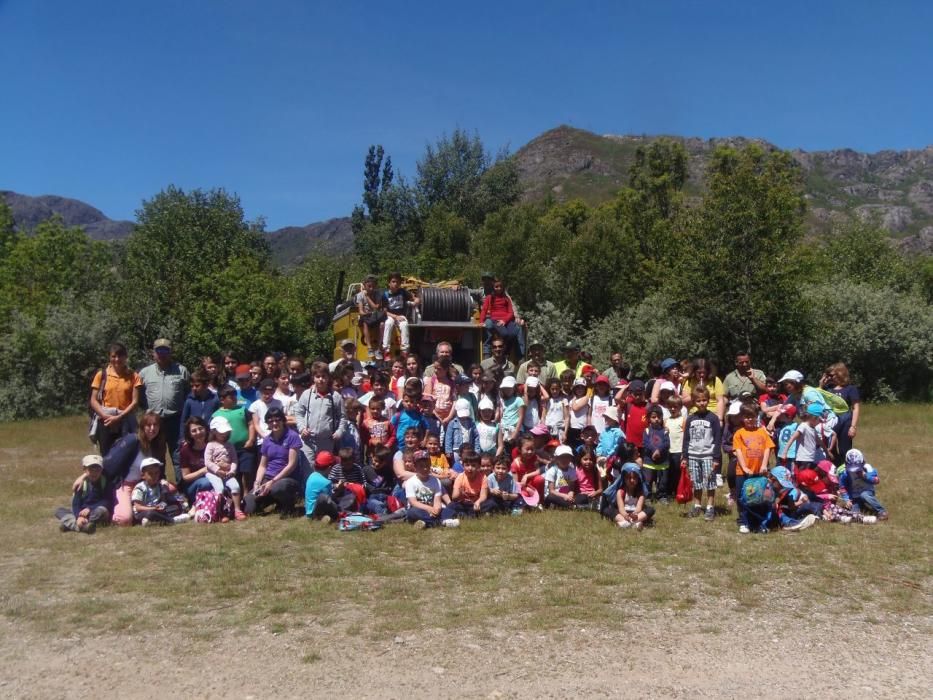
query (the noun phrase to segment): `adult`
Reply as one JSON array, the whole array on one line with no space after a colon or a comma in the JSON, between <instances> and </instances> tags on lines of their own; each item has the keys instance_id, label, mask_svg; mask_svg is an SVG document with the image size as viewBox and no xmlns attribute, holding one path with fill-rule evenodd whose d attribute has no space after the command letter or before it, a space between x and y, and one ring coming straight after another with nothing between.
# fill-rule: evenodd
<instances>
[{"instance_id":1,"label":"adult","mask_svg":"<svg viewBox=\"0 0 933 700\"><path fill-rule=\"evenodd\" d=\"M558 377L555 364L545 358L544 353L544 346L542 342L535 341L530 344L528 348L529 359L524 362L520 365L516 374L516 381L520 384L524 384L527 377L527 370L530 362L535 361L540 367L539 378L541 385L546 387L551 380Z\"/></svg>"},{"instance_id":2,"label":"adult","mask_svg":"<svg viewBox=\"0 0 933 700\"><path fill-rule=\"evenodd\" d=\"M740 350L735 357L735 369L726 376L723 381L724 390L727 398L731 400L739 399L740 395L747 392L757 397L768 392L765 381L766 377L763 371L753 368L750 353Z\"/></svg>"},{"instance_id":3,"label":"adult","mask_svg":"<svg viewBox=\"0 0 933 700\"><path fill-rule=\"evenodd\" d=\"M852 449L860 417L860 393L857 387L850 383L850 376L847 366L841 362L837 362L829 367L821 377L819 386L846 400L849 408L847 412L837 415L838 420L834 427L837 437L839 462L843 461L847 452Z\"/></svg>"},{"instance_id":4,"label":"adult","mask_svg":"<svg viewBox=\"0 0 933 700\"><path fill-rule=\"evenodd\" d=\"M362 362L356 357L357 349L357 344L351 339L347 338L341 341L340 346L342 353L342 357L329 363L328 368L331 374L334 374L338 366L342 362L346 362L351 365L355 374L363 372Z\"/></svg>"},{"instance_id":5,"label":"adult","mask_svg":"<svg viewBox=\"0 0 933 700\"><path fill-rule=\"evenodd\" d=\"M298 477L298 455L303 443L298 433L286 426L285 415L281 408L273 407L267 413L265 419L270 432L264 440L260 449L261 457L253 490L246 495L244 509L247 514L262 510L274 503L279 514L283 517L289 517L295 514L295 507L300 491L300 485Z\"/></svg>"},{"instance_id":6,"label":"adult","mask_svg":"<svg viewBox=\"0 0 933 700\"><path fill-rule=\"evenodd\" d=\"M482 360L480 367L484 372L493 370L501 372L504 375L515 376L516 370L514 363L508 357L506 353L506 342L504 338L498 337L493 339L491 347L492 355Z\"/></svg>"},{"instance_id":7,"label":"adult","mask_svg":"<svg viewBox=\"0 0 933 700\"><path fill-rule=\"evenodd\" d=\"M614 389L627 382L630 381L631 368L629 364L625 362L622 353L618 351L613 351L610 356L610 367L601 373L609 380L610 386Z\"/></svg>"},{"instance_id":8,"label":"adult","mask_svg":"<svg viewBox=\"0 0 933 700\"><path fill-rule=\"evenodd\" d=\"M819 390L804 383L804 374L797 370L789 370L777 381L787 395L786 403L795 406L798 416L804 415L806 407L812 403L819 403L825 407L825 400Z\"/></svg>"},{"instance_id":9,"label":"adult","mask_svg":"<svg viewBox=\"0 0 933 700\"><path fill-rule=\"evenodd\" d=\"M235 389L239 389L235 379L237 372L237 368L239 364L233 351L228 350L222 353L224 379L227 385L228 385Z\"/></svg>"},{"instance_id":10,"label":"adult","mask_svg":"<svg viewBox=\"0 0 933 700\"><path fill-rule=\"evenodd\" d=\"M665 389L669 390L673 394L679 394L681 378L680 365L674 358L665 358L658 365L658 369L659 375L652 380L652 387L650 393L650 404L658 403L660 399L660 392Z\"/></svg>"},{"instance_id":11,"label":"adult","mask_svg":"<svg viewBox=\"0 0 933 700\"><path fill-rule=\"evenodd\" d=\"M124 435L135 432L137 428L135 412L141 401L142 382L138 374L127 366L127 348L121 343L113 343L108 348L109 364L95 374L91 384L90 407L97 417L94 440L98 445L101 456L106 456L115 442Z\"/></svg>"},{"instance_id":12,"label":"adult","mask_svg":"<svg viewBox=\"0 0 933 700\"><path fill-rule=\"evenodd\" d=\"M586 364L580 357L580 344L574 341L569 341L566 345L564 351L564 358L555 364L555 372L559 378L565 370L572 370L577 378L582 377L583 369Z\"/></svg>"},{"instance_id":13,"label":"adult","mask_svg":"<svg viewBox=\"0 0 933 700\"><path fill-rule=\"evenodd\" d=\"M184 492L190 503L194 503L197 492L211 490L213 486L207 476L208 471L205 465L204 454L208 440L208 426L200 416L193 416L186 421L184 428L184 440L180 448L180 459L181 479L177 486Z\"/></svg>"},{"instance_id":14,"label":"adult","mask_svg":"<svg viewBox=\"0 0 933 700\"><path fill-rule=\"evenodd\" d=\"M131 498L133 489L142 478L141 467L143 459L151 457L163 462L166 450L163 419L157 413L147 412L140 418L137 432L125 435L114 444L104 461L104 472L109 480L115 487L115 506L112 520L116 525L132 526L133 521L132 502Z\"/></svg>"},{"instance_id":15,"label":"adult","mask_svg":"<svg viewBox=\"0 0 933 700\"><path fill-rule=\"evenodd\" d=\"M517 343L517 354L520 360L525 354L523 326L525 321L517 317L511 298L505 293L505 285L502 279L494 278L492 293L484 297L480 316L480 320L484 327L484 340L483 347L484 355L488 357L492 352L493 337L498 337L505 341L512 340Z\"/></svg>"},{"instance_id":16,"label":"adult","mask_svg":"<svg viewBox=\"0 0 933 700\"><path fill-rule=\"evenodd\" d=\"M262 365L262 378L275 378L278 368L278 362L274 353L269 353L263 357L261 367Z\"/></svg>"},{"instance_id":17,"label":"adult","mask_svg":"<svg viewBox=\"0 0 933 700\"><path fill-rule=\"evenodd\" d=\"M184 366L174 361L172 354L171 342L165 338L159 338L153 344L154 363L142 369L139 374L145 391L147 410L158 415L161 419L161 433L164 437L164 441L171 453L176 482L180 479L179 456L181 424L180 417L190 389L190 374ZM166 459L164 455L153 455L164 463Z\"/></svg>"},{"instance_id":18,"label":"adult","mask_svg":"<svg viewBox=\"0 0 933 700\"><path fill-rule=\"evenodd\" d=\"M692 400L692 390L698 386L705 386L709 392L708 410L716 414L722 424L728 403L726 399L723 385L716 373L716 367L710 359L702 357L698 357L694 359L692 373L684 380L681 394L684 405L688 407L691 413L695 411Z\"/></svg>"},{"instance_id":19,"label":"adult","mask_svg":"<svg viewBox=\"0 0 933 700\"><path fill-rule=\"evenodd\" d=\"M439 371L449 374L449 368L453 367L459 375L464 373L463 367L453 361L453 347L449 341L441 341L436 346L433 364L425 368L423 377L426 379L432 376Z\"/></svg>"}]
</instances>

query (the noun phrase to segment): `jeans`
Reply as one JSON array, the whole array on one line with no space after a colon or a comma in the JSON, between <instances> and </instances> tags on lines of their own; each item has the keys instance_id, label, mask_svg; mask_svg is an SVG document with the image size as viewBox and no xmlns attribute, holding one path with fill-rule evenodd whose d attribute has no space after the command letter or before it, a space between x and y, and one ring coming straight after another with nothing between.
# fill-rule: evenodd
<instances>
[{"instance_id":1,"label":"jeans","mask_svg":"<svg viewBox=\"0 0 933 700\"><path fill-rule=\"evenodd\" d=\"M859 495L852 498L853 510L859 510L860 507L865 507L877 513L884 513L886 510L877 498L873 491L866 490L861 492Z\"/></svg>"},{"instance_id":2,"label":"jeans","mask_svg":"<svg viewBox=\"0 0 933 700\"><path fill-rule=\"evenodd\" d=\"M181 414L174 414L161 416L161 430L165 438L166 445L171 457L174 473L174 482L177 484L181 482L182 477L180 463L180 437L181 427L180 422Z\"/></svg>"},{"instance_id":3,"label":"jeans","mask_svg":"<svg viewBox=\"0 0 933 700\"><path fill-rule=\"evenodd\" d=\"M641 471L646 490L649 498L657 498L668 497L668 469L651 469L646 467L642 467ZM654 493L652 493L652 486L654 486Z\"/></svg>"},{"instance_id":4,"label":"jeans","mask_svg":"<svg viewBox=\"0 0 933 700\"><path fill-rule=\"evenodd\" d=\"M479 511L474 510L474 503L464 502L452 502L445 506L442 511L440 516L441 520L452 519L463 517L475 517L481 514L487 514L493 510L496 504L490 499L487 499L481 503Z\"/></svg>"},{"instance_id":5,"label":"jeans","mask_svg":"<svg viewBox=\"0 0 933 700\"><path fill-rule=\"evenodd\" d=\"M409 507L406 512L406 522L413 523L420 520L426 523L427 527L439 526L441 522L441 516L436 517L432 516L422 509L413 507Z\"/></svg>"},{"instance_id":6,"label":"jeans","mask_svg":"<svg viewBox=\"0 0 933 700\"><path fill-rule=\"evenodd\" d=\"M90 510L88 518L88 531L91 532L100 524L105 525L110 521L111 515L108 509L103 506L98 506ZM79 531L77 525L76 518L70 508L61 507L55 510L55 517L68 529L72 531Z\"/></svg>"},{"instance_id":7,"label":"jeans","mask_svg":"<svg viewBox=\"0 0 933 700\"><path fill-rule=\"evenodd\" d=\"M248 514L263 510L270 505L274 503L278 512L284 514L289 514L293 512L299 495L299 486L298 481L289 477L285 477L272 484L269 492L263 496L257 496L252 491L245 496L244 511Z\"/></svg>"},{"instance_id":8,"label":"jeans","mask_svg":"<svg viewBox=\"0 0 933 700\"><path fill-rule=\"evenodd\" d=\"M326 515L335 521L339 516L339 508L332 498L326 494L320 494L317 498L314 507L309 514L306 512L309 517L319 519Z\"/></svg>"},{"instance_id":9,"label":"jeans","mask_svg":"<svg viewBox=\"0 0 933 700\"><path fill-rule=\"evenodd\" d=\"M484 334L483 349L484 357L489 357L493 354L491 348L493 337L497 336L506 341L514 340L517 344L517 352L519 359L525 357L524 336L522 331L522 327L513 321L501 326L488 317L484 323Z\"/></svg>"},{"instance_id":10,"label":"jeans","mask_svg":"<svg viewBox=\"0 0 933 700\"><path fill-rule=\"evenodd\" d=\"M187 498L190 504L194 504L198 492L205 491L209 491L213 489L213 487L209 479L205 476L202 476L194 481L189 483L183 487Z\"/></svg>"}]
</instances>

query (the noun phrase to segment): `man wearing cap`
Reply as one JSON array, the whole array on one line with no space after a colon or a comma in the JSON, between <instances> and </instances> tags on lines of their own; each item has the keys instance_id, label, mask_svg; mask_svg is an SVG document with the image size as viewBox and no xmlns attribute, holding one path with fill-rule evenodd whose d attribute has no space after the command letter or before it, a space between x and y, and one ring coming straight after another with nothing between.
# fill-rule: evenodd
<instances>
[{"instance_id":1,"label":"man wearing cap","mask_svg":"<svg viewBox=\"0 0 933 700\"><path fill-rule=\"evenodd\" d=\"M330 372L334 373L340 363L344 361L349 362L353 368L355 373L362 373L363 369L362 364L356 356L356 352L357 348L356 344L352 339L346 338L340 342L340 347L344 356L329 363L328 367Z\"/></svg>"},{"instance_id":2,"label":"man wearing cap","mask_svg":"<svg viewBox=\"0 0 933 700\"><path fill-rule=\"evenodd\" d=\"M546 387L551 380L559 377L554 364L544 357L544 346L541 342L535 341L528 348L529 359L520 365L516 374L516 381L520 384L524 384L526 380L528 367L530 362L535 361L539 365L540 371L538 376L542 385Z\"/></svg>"},{"instance_id":3,"label":"man wearing cap","mask_svg":"<svg viewBox=\"0 0 933 700\"><path fill-rule=\"evenodd\" d=\"M742 392L748 392L758 396L767 392L764 372L758 369L753 369L749 352L739 351L735 357L735 369L726 376L723 383L726 396L730 399L737 399Z\"/></svg>"},{"instance_id":4,"label":"man wearing cap","mask_svg":"<svg viewBox=\"0 0 933 700\"><path fill-rule=\"evenodd\" d=\"M564 354L564 359L555 363L555 371L558 377L567 369L574 371L576 378L582 377L583 368L585 364L580 358L580 344L574 341L568 341L565 347Z\"/></svg>"},{"instance_id":5,"label":"man wearing cap","mask_svg":"<svg viewBox=\"0 0 933 700\"><path fill-rule=\"evenodd\" d=\"M524 357L525 351L524 344L523 321L517 317L511 298L506 294L504 282L497 277L493 282L493 290L491 294L484 297L480 316L480 320L484 327L484 344L483 351L485 356L491 356L493 337L506 341L511 338L517 342L517 353L520 358Z\"/></svg>"},{"instance_id":6,"label":"man wearing cap","mask_svg":"<svg viewBox=\"0 0 933 700\"><path fill-rule=\"evenodd\" d=\"M509 375L513 376L517 373L514 363L506 356L506 340L500 336L493 339L491 347L492 351L492 355L481 361L481 367L484 372L491 371L498 371L504 376Z\"/></svg>"},{"instance_id":7,"label":"man wearing cap","mask_svg":"<svg viewBox=\"0 0 933 700\"><path fill-rule=\"evenodd\" d=\"M181 479L179 454L181 425L180 418L190 386L190 375L187 369L173 360L171 342L167 339L161 338L156 340L153 346L154 363L145 367L138 373L143 384L148 411L158 414L161 418L161 430L164 435L176 474L176 482Z\"/></svg>"},{"instance_id":8,"label":"man wearing cap","mask_svg":"<svg viewBox=\"0 0 933 700\"><path fill-rule=\"evenodd\" d=\"M621 384L626 383L630 380L631 367L625 362L621 352L615 351L610 354L610 367L605 370L602 374L606 376L609 380L610 384L613 389L617 388Z\"/></svg>"}]
</instances>

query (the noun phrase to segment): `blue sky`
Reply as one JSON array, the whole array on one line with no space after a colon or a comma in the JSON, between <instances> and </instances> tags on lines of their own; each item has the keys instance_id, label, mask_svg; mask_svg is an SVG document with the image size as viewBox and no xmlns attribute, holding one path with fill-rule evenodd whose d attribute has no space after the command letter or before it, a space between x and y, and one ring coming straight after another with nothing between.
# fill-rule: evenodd
<instances>
[{"instance_id":1,"label":"blue sky","mask_svg":"<svg viewBox=\"0 0 933 700\"><path fill-rule=\"evenodd\" d=\"M662 133L705 137L739 135L765 138L783 147L811 150L845 147L866 151L919 148L933 143L932 48L933 2L569 2L297 2L223 0L138 2L51 0L0 0L0 188L31 194L57 194L86 200L113 218L132 218L140 203L171 183L187 189L221 187L239 194L249 218L265 216L268 230L348 214L360 197L363 161L369 144L382 143L399 171L411 176L426 144L457 127L478 132L489 149L516 148L561 122L600 133Z\"/></svg>"}]
</instances>

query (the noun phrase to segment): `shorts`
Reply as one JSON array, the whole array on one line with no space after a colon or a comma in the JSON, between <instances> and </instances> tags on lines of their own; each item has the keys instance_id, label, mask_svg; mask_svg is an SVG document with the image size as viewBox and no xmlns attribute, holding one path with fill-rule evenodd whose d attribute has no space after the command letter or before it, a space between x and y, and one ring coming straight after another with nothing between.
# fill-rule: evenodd
<instances>
[{"instance_id":1,"label":"shorts","mask_svg":"<svg viewBox=\"0 0 933 700\"><path fill-rule=\"evenodd\" d=\"M694 490L704 490L711 491L716 489L716 482L715 473L713 470L713 457L706 458L689 458L688 463L688 467Z\"/></svg>"}]
</instances>

